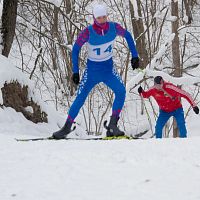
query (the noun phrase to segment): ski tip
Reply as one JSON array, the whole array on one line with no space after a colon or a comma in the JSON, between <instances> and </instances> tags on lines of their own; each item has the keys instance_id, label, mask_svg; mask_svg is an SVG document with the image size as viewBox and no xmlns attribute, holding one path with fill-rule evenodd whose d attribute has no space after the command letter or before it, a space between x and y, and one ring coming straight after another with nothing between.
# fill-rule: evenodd
<instances>
[{"instance_id":1,"label":"ski tip","mask_svg":"<svg viewBox=\"0 0 200 200\"><path fill-rule=\"evenodd\" d=\"M54 140L56 139L52 136L48 137L44 137L38 138L24 138L26 139L22 138L16 138L14 139L18 142L24 142L33 141L46 140Z\"/></svg>"}]
</instances>

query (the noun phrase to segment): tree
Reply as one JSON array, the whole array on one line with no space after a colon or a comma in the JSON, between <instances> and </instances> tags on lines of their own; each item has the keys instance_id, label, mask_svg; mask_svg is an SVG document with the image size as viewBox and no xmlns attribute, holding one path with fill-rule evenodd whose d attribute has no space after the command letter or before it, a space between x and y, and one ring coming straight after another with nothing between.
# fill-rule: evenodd
<instances>
[{"instance_id":1,"label":"tree","mask_svg":"<svg viewBox=\"0 0 200 200\"><path fill-rule=\"evenodd\" d=\"M13 40L15 33L16 22L17 14L17 8L18 0L4 0L3 3L2 20L2 25L1 29L2 39L1 46L2 44L2 52L1 52L4 56L8 57L13 41Z\"/></svg>"},{"instance_id":2,"label":"tree","mask_svg":"<svg viewBox=\"0 0 200 200\"><path fill-rule=\"evenodd\" d=\"M178 34L179 22L178 5L178 1L174 0L172 0L171 3L171 14L176 17L176 20L172 21L172 33L176 34L172 42L172 56L174 72L174 76L176 77L180 77L182 74L181 70L180 57L179 40ZM173 137L178 137L178 129L177 124L175 119L173 119Z\"/></svg>"},{"instance_id":3,"label":"tree","mask_svg":"<svg viewBox=\"0 0 200 200\"><path fill-rule=\"evenodd\" d=\"M193 19L191 9L191 5L192 1L190 0L183 0L183 3L185 7L186 15L188 18L187 22L185 23L190 24L191 24L191 23Z\"/></svg>"},{"instance_id":4,"label":"tree","mask_svg":"<svg viewBox=\"0 0 200 200\"><path fill-rule=\"evenodd\" d=\"M144 31L144 27L142 19L141 20L142 14L141 1L139 0L137 0L137 7L138 17L136 17L136 14L135 14L133 5L131 1L129 1L130 12L132 25L133 28L134 38L138 38L136 42L136 46L140 57L141 59L141 65L144 69L148 63L148 55L146 47L145 36Z\"/></svg>"}]
</instances>

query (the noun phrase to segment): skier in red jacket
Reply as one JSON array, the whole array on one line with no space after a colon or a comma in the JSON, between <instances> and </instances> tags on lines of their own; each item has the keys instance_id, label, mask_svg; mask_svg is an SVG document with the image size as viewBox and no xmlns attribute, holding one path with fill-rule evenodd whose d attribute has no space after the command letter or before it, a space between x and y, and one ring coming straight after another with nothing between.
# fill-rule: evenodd
<instances>
[{"instance_id":1,"label":"skier in red jacket","mask_svg":"<svg viewBox=\"0 0 200 200\"><path fill-rule=\"evenodd\" d=\"M181 138L187 137L187 132L185 124L184 113L181 102L181 97L185 98L190 104L193 108L194 112L199 115L199 109L196 104L188 93L174 85L170 83L164 81L162 77L157 75L154 79L154 86L147 91L144 91L141 85L138 89L139 94L143 97L145 98L149 98L150 96L154 97L154 98L158 104L160 109L160 112L156 123L155 132L156 138L162 138L162 131L164 126L168 120L171 116L175 117L179 129L180 135Z\"/></svg>"}]
</instances>

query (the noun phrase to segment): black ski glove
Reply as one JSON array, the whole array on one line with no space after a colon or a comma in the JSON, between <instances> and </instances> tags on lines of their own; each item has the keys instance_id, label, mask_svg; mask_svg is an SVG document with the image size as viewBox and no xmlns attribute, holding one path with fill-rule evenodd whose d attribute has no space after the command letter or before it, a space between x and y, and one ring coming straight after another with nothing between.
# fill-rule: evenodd
<instances>
[{"instance_id":1,"label":"black ski glove","mask_svg":"<svg viewBox=\"0 0 200 200\"><path fill-rule=\"evenodd\" d=\"M79 73L75 73L72 75L72 79L74 83L74 84L78 85L80 80Z\"/></svg>"},{"instance_id":2,"label":"black ski glove","mask_svg":"<svg viewBox=\"0 0 200 200\"><path fill-rule=\"evenodd\" d=\"M140 86L138 89L138 93L141 94L143 92L143 88Z\"/></svg>"},{"instance_id":3,"label":"black ski glove","mask_svg":"<svg viewBox=\"0 0 200 200\"><path fill-rule=\"evenodd\" d=\"M131 60L131 65L133 70L137 69L138 67L139 69L139 58L137 57L133 57Z\"/></svg>"},{"instance_id":4,"label":"black ski glove","mask_svg":"<svg viewBox=\"0 0 200 200\"><path fill-rule=\"evenodd\" d=\"M193 111L197 114L199 114L199 109L196 105L194 108L193 106Z\"/></svg>"}]
</instances>

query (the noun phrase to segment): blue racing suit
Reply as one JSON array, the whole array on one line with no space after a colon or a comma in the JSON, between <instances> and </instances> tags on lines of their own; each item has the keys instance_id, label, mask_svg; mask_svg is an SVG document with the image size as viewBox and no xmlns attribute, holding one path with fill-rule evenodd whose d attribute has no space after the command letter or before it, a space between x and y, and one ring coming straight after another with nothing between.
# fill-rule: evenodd
<instances>
[{"instance_id":1,"label":"blue racing suit","mask_svg":"<svg viewBox=\"0 0 200 200\"><path fill-rule=\"evenodd\" d=\"M124 104L126 91L122 80L120 76L117 72L113 65L112 55L113 49L113 43L117 35L125 37L132 55L132 57L139 57L132 37L130 33L126 30L122 28L119 24L111 22L107 22L109 27L106 34L100 35L97 33L92 25L86 28L79 36L73 47L72 54L73 69L73 73L79 73L78 62L78 58L80 50L83 44L87 41L88 53L87 65L78 89L76 98L73 103L69 111L68 120L73 121L76 117L80 109L83 105L89 93L95 85L101 82L105 84L114 92L115 96L114 102L112 107L113 115L119 116L120 113Z\"/></svg>"}]
</instances>

